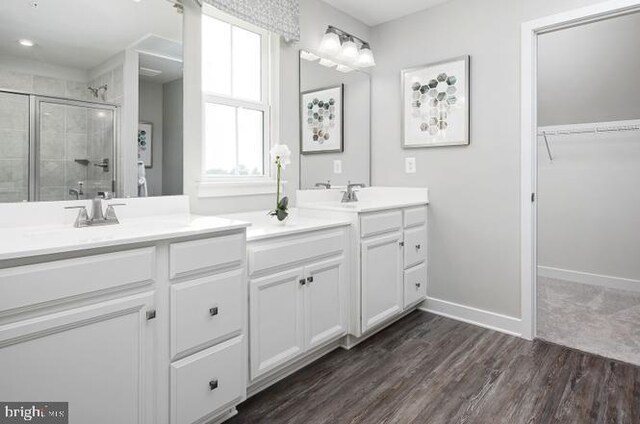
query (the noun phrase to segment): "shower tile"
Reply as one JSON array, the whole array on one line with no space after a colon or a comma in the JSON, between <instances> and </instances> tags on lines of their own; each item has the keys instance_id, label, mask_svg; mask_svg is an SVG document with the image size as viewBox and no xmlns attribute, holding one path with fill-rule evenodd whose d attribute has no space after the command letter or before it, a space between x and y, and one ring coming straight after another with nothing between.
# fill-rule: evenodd
<instances>
[{"instance_id":1,"label":"shower tile","mask_svg":"<svg viewBox=\"0 0 640 424\"><path fill-rule=\"evenodd\" d=\"M83 107L79 107L67 106L66 113L66 129L67 133L82 133L86 134L87 130L87 110Z\"/></svg>"},{"instance_id":2,"label":"shower tile","mask_svg":"<svg viewBox=\"0 0 640 424\"><path fill-rule=\"evenodd\" d=\"M64 186L65 182L65 162L61 160L60 161L48 160L42 160L40 163L40 183L41 187L45 187Z\"/></svg>"},{"instance_id":3,"label":"shower tile","mask_svg":"<svg viewBox=\"0 0 640 424\"><path fill-rule=\"evenodd\" d=\"M65 106L45 103L41 108L41 119L40 128L41 132L49 132L63 134L65 130Z\"/></svg>"},{"instance_id":4,"label":"shower tile","mask_svg":"<svg viewBox=\"0 0 640 424\"><path fill-rule=\"evenodd\" d=\"M0 69L0 88L28 92L33 92L33 75L27 74L10 71Z\"/></svg>"},{"instance_id":5,"label":"shower tile","mask_svg":"<svg viewBox=\"0 0 640 424\"><path fill-rule=\"evenodd\" d=\"M66 185L68 188L77 187L79 180L86 184L87 178L87 166L82 165L75 162L71 160L66 162Z\"/></svg>"},{"instance_id":6,"label":"shower tile","mask_svg":"<svg viewBox=\"0 0 640 424\"><path fill-rule=\"evenodd\" d=\"M612 358L640 365L640 329L637 324L640 320L640 293L601 287L555 279L539 277L537 281L537 336L545 340Z\"/></svg>"},{"instance_id":7,"label":"shower tile","mask_svg":"<svg viewBox=\"0 0 640 424\"><path fill-rule=\"evenodd\" d=\"M66 87L65 81L60 79L54 78L46 77L35 75L33 78L33 91L37 94L50 96L65 97Z\"/></svg>"},{"instance_id":8,"label":"shower tile","mask_svg":"<svg viewBox=\"0 0 640 424\"><path fill-rule=\"evenodd\" d=\"M77 159L87 159L87 135L82 133L68 133L66 137L66 158L70 160Z\"/></svg>"},{"instance_id":9,"label":"shower tile","mask_svg":"<svg viewBox=\"0 0 640 424\"><path fill-rule=\"evenodd\" d=\"M18 102L6 101L2 101L0 104L0 129L5 129L23 131L27 131L29 123L28 118L28 111L25 106L25 105Z\"/></svg>"},{"instance_id":10,"label":"shower tile","mask_svg":"<svg viewBox=\"0 0 640 424\"><path fill-rule=\"evenodd\" d=\"M65 200L69 200L72 198L68 194L66 187L62 186L54 187L56 186L50 186L45 188L41 188L40 192L39 201L54 201Z\"/></svg>"},{"instance_id":11,"label":"shower tile","mask_svg":"<svg viewBox=\"0 0 640 424\"><path fill-rule=\"evenodd\" d=\"M17 191L26 189L28 186L28 166L26 160L18 159L0 159L0 191Z\"/></svg>"},{"instance_id":12,"label":"shower tile","mask_svg":"<svg viewBox=\"0 0 640 424\"><path fill-rule=\"evenodd\" d=\"M28 136L26 131L18 131L2 129L0 132L0 158L7 159L18 159L22 158L24 159L28 158L29 147L28 140Z\"/></svg>"},{"instance_id":13,"label":"shower tile","mask_svg":"<svg viewBox=\"0 0 640 424\"><path fill-rule=\"evenodd\" d=\"M80 100L91 100L91 96L90 92L87 87L88 87L88 83L86 82L70 81L66 81L66 95L68 98Z\"/></svg>"},{"instance_id":14,"label":"shower tile","mask_svg":"<svg viewBox=\"0 0 640 424\"><path fill-rule=\"evenodd\" d=\"M40 136L40 157L43 159L54 159L61 160L65 159L65 137L63 133L48 131L43 131Z\"/></svg>"}]
</instances>

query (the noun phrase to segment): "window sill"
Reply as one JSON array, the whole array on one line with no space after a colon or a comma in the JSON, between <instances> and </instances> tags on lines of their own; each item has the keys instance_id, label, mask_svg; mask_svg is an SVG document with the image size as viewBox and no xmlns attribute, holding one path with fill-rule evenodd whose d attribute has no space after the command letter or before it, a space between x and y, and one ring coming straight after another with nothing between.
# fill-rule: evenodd
<instances>
[{"instance_id":1,"label":"window sill","mask_svg":"<svg viewBox=\"0 0 640 424\"><path fill-rule=\"evenodd\" d=\"M197 182L197 193L199 198L232 197L236 197L258 195L276 195L276 180L265 178L263 179L227 179L205 180ZM285 185L286 181L281 181L281 185Z\"/></svg>"}]
</instances>

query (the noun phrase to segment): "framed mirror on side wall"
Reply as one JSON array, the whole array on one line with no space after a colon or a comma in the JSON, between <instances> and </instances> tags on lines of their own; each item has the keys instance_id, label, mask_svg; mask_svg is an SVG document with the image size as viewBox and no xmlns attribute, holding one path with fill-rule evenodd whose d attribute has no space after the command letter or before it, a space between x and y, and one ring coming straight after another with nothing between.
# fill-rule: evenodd
<instances>
[{"instance_id":1,"label":"framed mirror on side wall","mask_svg":"<svg viewBox=\"0 0 640 424\"><path fill-rule=\"evenodd\" d=\"M369 74L363 71L344 67L329 66L332 62L325 60L310 52L301 50L300 57L300 189L331 186L333 188L346 186L349 182L370 185L370 170L371 84Z\"/></svg>"},{"instance_id":2,"label":"framed mirror on side wall","mask_svg":"<svg viewBox=\"0 0 640 424\"><path fill-rule=\"evenodd\" d=\"M182 193L182 14L171 2L118 0L101 1L71 0L41 1L4 0L0 6L0 167L0 202L49 201L90 199L102 192L114 192L119 197L128 197Z\"/></svg>"}]
</instances>

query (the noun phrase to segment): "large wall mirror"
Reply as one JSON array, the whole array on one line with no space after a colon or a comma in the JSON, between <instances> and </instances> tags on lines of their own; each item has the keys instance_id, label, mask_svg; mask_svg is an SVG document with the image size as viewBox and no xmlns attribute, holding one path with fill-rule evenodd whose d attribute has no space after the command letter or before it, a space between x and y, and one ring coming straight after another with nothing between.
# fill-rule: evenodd
<instances>
[{"instance_id":1,"label":"large wall mirror","mask_svg":"<svg viewBox=\"0 0 640 424\"><path fill-rule=\"evenodd\" d=\"M134 196L180 194L182 188L182 13L168 1L100 0L2 0L0 9L0 202L63 200L92 198L100 191L116 192L117 196Z\"/></svg>"},{"instance_id":2,"label":"large wall mirror","mask_svg":"<svg viewBox=\"0 0 640 424\"><path fill-rule=\"evenodd\" d=\"M334 187L345 186L348 182L370 184L370 98L371 90L370 77L367 73L342 66L338 66L307 51L300 51L300 188L305 189L314 188L327 183Z\"/></svg>"}]
</instances>

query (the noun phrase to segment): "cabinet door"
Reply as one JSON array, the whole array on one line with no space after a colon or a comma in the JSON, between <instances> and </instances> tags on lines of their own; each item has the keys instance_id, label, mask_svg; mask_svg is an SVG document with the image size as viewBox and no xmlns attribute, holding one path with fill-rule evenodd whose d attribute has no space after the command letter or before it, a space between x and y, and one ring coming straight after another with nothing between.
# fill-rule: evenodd
<instances>
[{"instance_id":1,"label":"cabinet door","mask_svg":"<svg viewBox=\"0 0 640 424\"><path fill-rule=\"evenodd\" d=\"M289 361L301 354L304 349L303 304L303 293L305 281L302 267L293 270L250 281L250 348L251 376L252 380Z\"/></svg>"},{"instance_id":2,"label":"cabinet door","mask_svg":"<svg viewBox=\"0 0 640 424\"><path fill-rule=\"evenodd\" d=\"M311 349L346 333L346 291L345 260L344 255L340 257L324 261L305 267L306 287L304 291L305 331L305 349Z\"/></svg>"},{"instance_id":3,"label":"cabinet door","mask_svg":"<svg viewBox=\"0 0 640 424\"><path fill-rule=\"evenodd\" d=\"M3 325L0 329L0 398L4 401L54 401L69 402L69 422L73 424L154 423L158 421L153 415L153 375L152 360L155 320L147 321L146 312L152 305L153 293L149 292L133 296L99 303L20 322Z\"/></svg>"},{"instance_id":4,"label":"cabinet door","mask_svg":"<svg viewBox=\"0 0 640 424\"><path fill-rule=\"evenodd\" d=\"M389 235L379 237L364 241L361 243L362 269L361 275L362 281L362 330L365 332L376 325L397 314L403 309L403 278L402 274L403 268L402 249L401 245L402 233L394 233Z\"/></svg>"},{"instance_id":5,"label":"cabinet door","mask_svg":"<svg viewBox=\"0 0 640 424\"><path fill-rule=\"evenodd\" d=\"M427 260L427 229L426 224L418 227L404 230L404 240L405 244L404 249L404 265L406 269Z\"/></svg>"}]
</instances>

